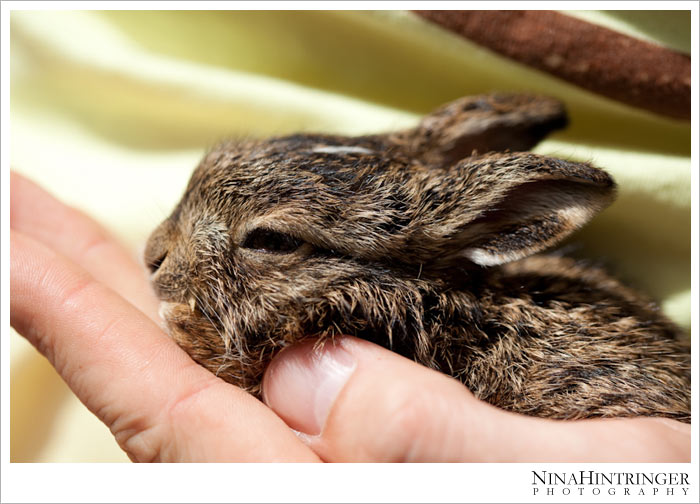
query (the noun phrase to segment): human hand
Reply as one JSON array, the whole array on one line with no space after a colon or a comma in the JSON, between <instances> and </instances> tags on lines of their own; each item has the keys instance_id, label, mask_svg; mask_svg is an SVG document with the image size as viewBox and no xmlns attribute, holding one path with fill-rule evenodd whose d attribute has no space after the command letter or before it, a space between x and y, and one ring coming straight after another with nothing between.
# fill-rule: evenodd
<instances>
[{"instance_id":1,"label":"human hand","mask_svg":"<svg viewBox=\"0 0 700 504\"><path fill-rule=\"evenodd\" d=\"M84 404L109 427L122 448L136 461L538 461L561 462L686 461L690 459L690 426L672 420L647 418L568 421L539 419L506 412L476 399L462 384L371 343L348 336L314 350L311 342L282 351L269 366L263 382L264 404L197 365L157 326L157 302L139 265L100 226L80 212L67 207L21 176L11 175L11 324L45 355ZM286 424L299 432L296 437Z\"/></svg>"},{"instance_id":2,"label":"human hand","mask_svg":"<svg viewBox=\"0 0 700 504\"><path fill-rule=\"evenodd\" d=\"M190 359L156 324L158 303L148 284L145 273L126 251L95 222L83 214L60 203L36 185L19 175L11 174L11 296L11 324L47 358L81 401L108 426L119 444L133 461L319 461L318 457L297 438L281 419L259 401L236 387L222 381Z\"/></svg>"},{"instance_id":3,"label":"human hand","mask_svg":"<svg viewBox=\"0 0 700 504\"><path fill-rule=\"evenodd\" d=\"M690 425L673 420L658 418L626 418L567 421L536 418L505 411L479 400L460 383L442 374L419 365L372 343L354 338L343 338L335 344L313 350L313 342L283 350L268 367L263 384L264 401L293 428L302 433L300 437L325 461L406 462L671 462L690 461Z\"/></svg>"}]
</instances>

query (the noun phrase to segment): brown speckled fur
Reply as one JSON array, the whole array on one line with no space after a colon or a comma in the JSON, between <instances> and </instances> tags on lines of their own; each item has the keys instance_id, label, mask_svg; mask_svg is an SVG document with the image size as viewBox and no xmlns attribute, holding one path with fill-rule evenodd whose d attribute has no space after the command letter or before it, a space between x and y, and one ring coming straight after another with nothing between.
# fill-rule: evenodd
<instances>
[{"instance_id":1,"label":"brown speckled fur","mask_svg":"<svg viewBox=\"0 0 700 504\"><path fill-rule=\"evenodd\" d=\"M549 132L567 124L563 106L547 98L518 95L489 95L464 98L438 109L412 130L357 138L302 134L288 137L224 143L209 152L194 173L182 201L148 241L146 257L171 335L195 360L228 381L259 395L262 372L277 351L304 338L349 334L368 339L460 380L479 397L511 411L552 418L651 415L690 420L690 351L684 336L652 303L595 268L556 255L537 255L581 226L613 200L616 185L608 174L591 166L513 150L527 150Z\"/></svg>"}]
</instances>

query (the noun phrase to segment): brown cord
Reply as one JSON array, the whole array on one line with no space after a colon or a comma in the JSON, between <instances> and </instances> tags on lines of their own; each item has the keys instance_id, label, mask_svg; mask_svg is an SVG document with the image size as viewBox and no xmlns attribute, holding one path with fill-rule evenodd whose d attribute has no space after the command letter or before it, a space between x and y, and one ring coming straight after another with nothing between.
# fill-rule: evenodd
<instances>
[{"instance_id":1,"label":"brown cord","mask_svg":"<svg viewBox=\"0 0 700 504\"><path fill-rule=\"evenodd\" d=\"M633 106L678 119L690 119L690 57L686 55L553 11L414 11L420 16L489 49L522 63L549 73L588 90Z\"/></svg>"}]
</instances>

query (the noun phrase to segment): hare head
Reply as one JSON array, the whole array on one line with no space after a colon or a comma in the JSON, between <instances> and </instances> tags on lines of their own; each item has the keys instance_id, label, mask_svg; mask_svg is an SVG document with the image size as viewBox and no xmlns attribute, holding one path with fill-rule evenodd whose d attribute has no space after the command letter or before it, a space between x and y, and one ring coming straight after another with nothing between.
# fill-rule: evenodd
<instances>
[{"instance_id":1,"label":"hare head","mask_svg":"<svg viewBox=\"0 0 700 504\"><path fill-rule=\"evenodd\" d=\"M258 394L263 368L276 351L305 337L351 334L372 340L434 367L435 351L426 327L426 317L446 325L459 323L459 312L478 310L478 300L469 294L482 279L484 270L515 261L548 248L578 228L613 200L616 185L608 174L589 165L565 161L525 152L490 152L508 149L527 149L552 130L567 124L562 105L547 98L518 95L489 95L460 99L428 115L412 130L356 138L305 134L262 140L224 142L209 152L194 172L182 200L149 239L145 256L169 331L190 356L225 379ZM461 300L444 300L447 291L463 293Z\"/></svg>"}]
</instances>

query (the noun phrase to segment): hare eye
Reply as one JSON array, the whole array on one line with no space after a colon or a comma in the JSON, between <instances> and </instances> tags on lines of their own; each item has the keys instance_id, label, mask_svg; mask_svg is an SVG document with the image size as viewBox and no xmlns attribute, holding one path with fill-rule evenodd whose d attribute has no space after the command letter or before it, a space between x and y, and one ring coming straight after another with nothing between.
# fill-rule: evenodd
<instances>
[{"instance_id":1,"label":"hare eye","mask_svg":"<svg viewBox=\"0 0 700 504\"><path fill-rule=\"evenodd\" d=\"M267 229L259 228L253 230L246 236L241 245L242 248L246 248L253 249L265 252L280 253L291 253L298 249L303 243L303 241L283 233Z\"/></svg>"}]
</instances>

